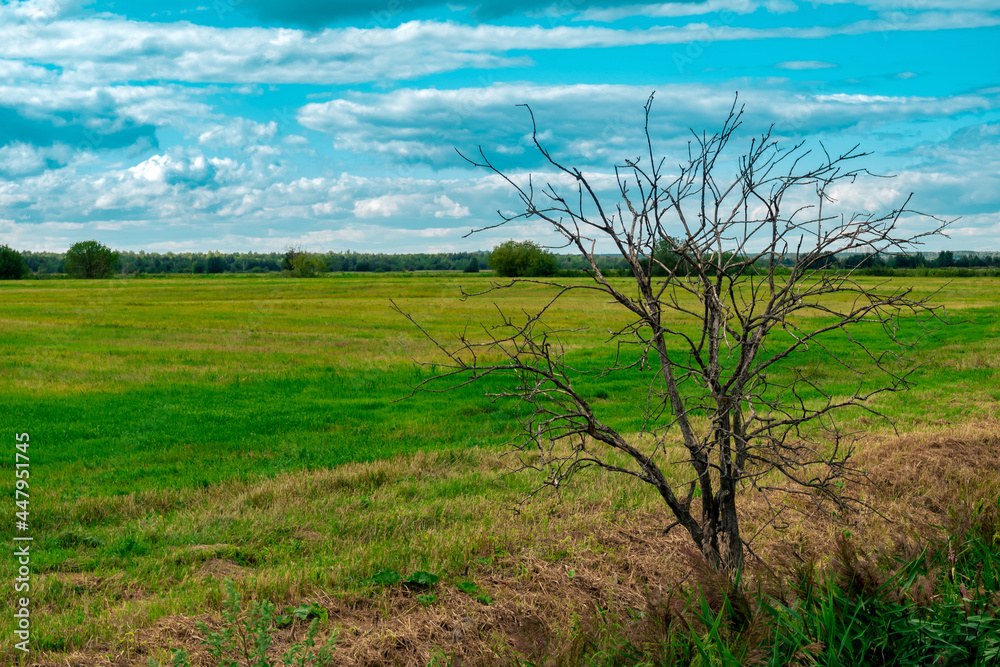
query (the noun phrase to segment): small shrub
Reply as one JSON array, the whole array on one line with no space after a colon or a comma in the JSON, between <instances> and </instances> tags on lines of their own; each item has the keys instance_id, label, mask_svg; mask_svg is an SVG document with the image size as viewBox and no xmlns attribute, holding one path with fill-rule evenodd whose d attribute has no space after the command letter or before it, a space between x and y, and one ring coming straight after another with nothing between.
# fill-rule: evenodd
<instances>
[{"instance_id":1,"label":"small shrub","mask_svg":"<svg viewBox=\"0 0 1000 667\"><path fill-rule=\"evenodd\" d=\"M301 667L322 667L331 665L337 635L336 631L317 649L315 640L321 616L326 619L326 611L314 604L304 605L293 610L293 614L302 619L314 616L305 638L292 646L283 655L280 663L274 662L267 654L273 642L272 631L276 621L275 606L269 602L255 602L249 612L241 610L241 599L232 581L227 579L225 583L226 597L223 610L223 629L213 632L204 622L196 625L205 636L201 643L207 645L214 664L224 667L275 667L279 665ZM173 653L171 667L190 667L190 656L183 648ZM151 658L149 662L151 667L159 667Z\"/></svg>"}]
</instances>

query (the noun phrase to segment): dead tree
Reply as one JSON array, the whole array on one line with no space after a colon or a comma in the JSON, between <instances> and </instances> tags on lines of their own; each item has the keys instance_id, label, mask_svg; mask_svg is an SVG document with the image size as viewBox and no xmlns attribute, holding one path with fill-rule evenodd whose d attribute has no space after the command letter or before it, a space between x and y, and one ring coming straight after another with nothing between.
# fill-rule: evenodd
<instances>
[{"instance_id":1,"label":"dead tree","mask_svg":"<svg viewBox=\"0 0 1000 667\"><path fill-rule=\"evenodd\" d=\"M433 339L445 357L434 360L439 372L419 385L416 390L447 390L497 373L513 378L498 395L516 398L526 408L517 444L525 465L544 470L548 485L559 486L575 473L589 467L631 476L653 487L670 510L672 526L681 526L714 567L733 576L741 568L748 539L742 534L737 509L743 493L773 489L846 505L843 478L857 472L848 465L854 438L838 425L837 414L852 406L881 416L872 398L908 387L911 370L899 364L905 345L899 334L900 319L936 315L935 307L908 287L859 279L856 268L830 269L839 253L908 253L928 236L941 234L947 222L909 209L909 200L887 213L830 214L833 187L871 174L857 163L867 155L856 148L836 156L797 145L783 149L769 131L751 140L747 151L732 162L724 161L744 111L734 104L719 133L694 135L684 162L672 171L655 153L649 128L652 95L645 107L645 155L617 166L617 201L610 206L584 172L559 163L539 141L533 113L534 145L557 175L542 188L501 171L482 151L468 162L501 176L519 196L523 212L502 216L498 225L533 220L558 233L588 264L589 281L520 279L494 283L478 296L526 282L551 286L553 294L532 313L506 314L477 339L464 333L453 348ZM547 311L561 296L583 289L601 301L611 300L627 314L630 324L609 331L617 361L600 372L627 372L648 385L644 410L645 436L625 435L603 422L598 406L577 388L579 375L562 352L559 332L545 325ZM840 366L852 378L852 391L832 391L820 378L790 366L807 351L813 359ZM621 256L631 280L609 277L599 266L597 249L611 245ZM926 231L904 234L900 220L921 215ZM827 345L835 336L850 342L851 355ZM667 450L680 444L684 461L667 463ZM878 329L880 342L851 334Z\"/></svg>"}]
</instances>

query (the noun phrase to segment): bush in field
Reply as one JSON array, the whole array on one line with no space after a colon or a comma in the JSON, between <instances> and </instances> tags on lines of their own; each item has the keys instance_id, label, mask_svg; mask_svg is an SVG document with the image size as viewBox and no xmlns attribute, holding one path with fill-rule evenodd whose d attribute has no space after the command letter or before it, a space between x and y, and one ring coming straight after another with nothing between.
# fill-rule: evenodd
<instances>
[{"instance_id":1,"label":"bush in field","mask_svg":"<svg viewBox=\"0 0 1000 667\"><path fill-rule=\"evenodd\" d=\"M21 279L27 275L29 271L25 260L22 254L6 245L0 245L0 279L7 280L16 280Z\"/></svg>"},{"instance_id":2,"label":"bush in field","mask_svg":"<svg viewBox=\"0 0 1000 667\"><path fill-rule=\"evenodd\" d=\"M509 240L494 248L490 256L489 263L491 267L498 275L510 277L528 276L533 277L555 275L558 271L558 263L554 255L541 249L537 244L531 241L519 241Z\"/></svg>"},{"instance_id":3,"label":"bush in field","mask_svg":"<svg viewBox=\"0 0 1000 667\"><path fill-rule=\"evenodd\" d=\"M282 264L283 274L294 277L315 277L325 272L327 268L325 261L319 256L305 251L301 248L289 247L286 251Z\"/></svg>"},{"instance_id":4,"label":"bush in field","mask_svg":"<svg viewBox=\"0 0 1000 667\"><path fill-rule=\"evenodd\" d=\"M108 278L116 272L120 265L119 253L94 240L76 243L67 250L64 266L64 271L75 278Z\"/></svg>"}]
</instances>

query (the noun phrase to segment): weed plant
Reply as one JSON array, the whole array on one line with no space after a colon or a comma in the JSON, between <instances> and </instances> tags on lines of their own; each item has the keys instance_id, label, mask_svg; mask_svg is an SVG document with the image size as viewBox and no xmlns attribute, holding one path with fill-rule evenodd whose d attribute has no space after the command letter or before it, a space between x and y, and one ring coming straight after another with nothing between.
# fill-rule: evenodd
<instances>
[{"instance_id":1,"label":"weed plant","mask_svg":"<svg viewBox=\"0 0 1000 667\"><path fill-rule=\"evenodd\" d=\"M317 650L315 640L321 618L314 616L303 641L294 644L282 655L280 663L274 662L270 656L274 630L281 621L274 604L266 601L256 601L248 612L241 609L241 598L232 581L228 579L224 583L226 594L223 611L223 628L214 632L204 623L199 623L198 629L207 636L202 642L207 648L212 664L221 667L276 667L280 665L288 667L326 667L332 664L332 655L335 650L336 632L332 633ZM184 648L174 651L170 666L175 667L190 667L190 655ZM152 657L149 661L150 667L160 667Z\"/></svg>"},{"instance_id":2,"label":"weed plant","mask_svg":"<svg viewBox=\"0 0 1000 667\"><path fill-rule=\"evenodd\" d=\"M741 612L742 593L719 590L719 582L704 574L700 586L681 600L651 601L646 610L626 622L598 609L595 621L581 628L570 645L559 657L558 664L621 667L636 665L720 667L811 665L821 667L961 665L988 667L1000 664L1000 511L983 512L980 505L970 527L955 538L926 546L908 558L872 558L860 552L846 537L839 540L835 559L822 573L814 562L800 567L782 594L771 595L759 589L751 602L756 611L750 618Z\"/></svg>"}]
</instances>

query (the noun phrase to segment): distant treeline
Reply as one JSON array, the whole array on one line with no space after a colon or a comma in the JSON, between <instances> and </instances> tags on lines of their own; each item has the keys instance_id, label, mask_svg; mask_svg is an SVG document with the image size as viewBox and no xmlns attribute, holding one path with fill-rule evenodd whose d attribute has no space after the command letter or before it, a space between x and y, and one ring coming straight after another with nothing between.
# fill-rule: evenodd
<instances>
[{"instance_id":1,"label":"distant treeline","mask_svg":"<svg viewBox=\"0 0 1000 667\"><path fill-rule=\"evenodd\" d=\"M982 268L1000 268L1000 253L994 252L942 251L935 253L917 253L906 255L894 255L888 256L855 254L851 255L839 255L833 263L837 268L852 268L859 267L877 273L881 270L936 268L959 268L963 269Z\"/></svg>"},{"instance_id":2,"label":"distant treeline","mask_svg":"<svg viewBox=\"0 0 1000 667\"><path fill-rule=\"evenodd\" d=\"M254 253L156 253L120 251L120 270L121 275L176 274L262 273L288 271L288 252ZM473 252L410 254L360 253L348 251L308 254L320 263L319 270L329 272L380 272L457 271L472 272L491 269L489 251ZM1000 268L1000 252L944 252L885 256L841 255L819 268L860 268L863 274L890 275L897 270L926 269L967 269ZM64 273L65 253L21 251L31 274L38 276ZM584 271L589 267L579 255L555 254L559 270L565 272ZM624 275L627 271L623 258L610 255L598 258L601 270ZM791 265L794 259L788 258L783 264Z\"/></svg>"},{"instance_id":3,"label":"distant treeline","mask_svg":"<svg viewBox=\"0 0 1000 667\"><path fill-rule=\"evenodd\" d=\"M120 272L124 274L152 274L257 273L280 272L287 269L285 252L259 253L223 253L219 252L157 253L119 251ZM332 272L447 271L465 271L475 257L481 269L488 263L488 253L471 253L403 254L399 255L349 252L340 253L332 252L310 254L324 263L323 270ZM33 252L26 250L23 254L30 270L36 274L56 274L64 272L65 253Z\"/></svg>"},{"instance_id":4,"label":"distant treeline","mask_svg":"<svg viewBox=\"0 0 1000 667\"><path fill-rule=\"evenodd\" d=\"M255 253L156 253L119 251L120 273L125 275L146 274L264 273L287 271L289 252ZM490 253L482 251L449 253L407 254L361 253L348 251L344 252L309 253L310 257L320 260L324 272L364 272L477 271L490 269ZM65 253L21 251L32 274L39 275L64 273ZM586 262L578 256L557 255L561 270L583 270ZM599 262L603 269L616 269L624 263L622 259L608 256Z\"/></svg>"}]
</instances>

